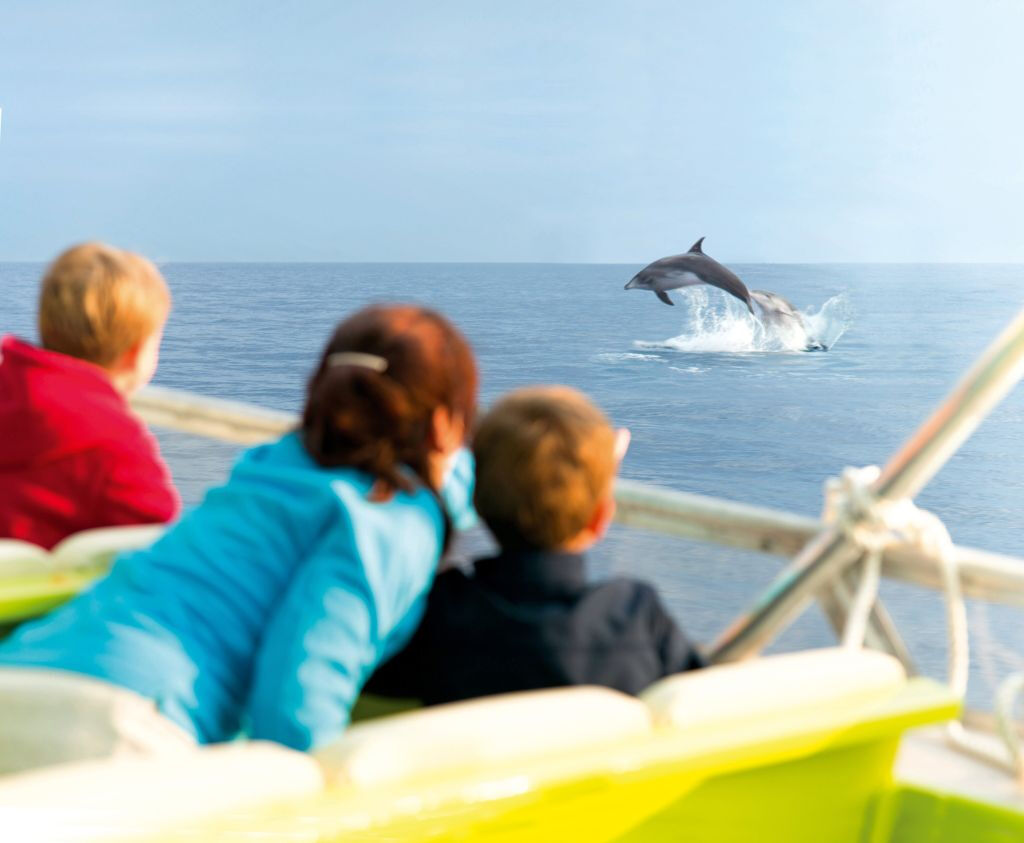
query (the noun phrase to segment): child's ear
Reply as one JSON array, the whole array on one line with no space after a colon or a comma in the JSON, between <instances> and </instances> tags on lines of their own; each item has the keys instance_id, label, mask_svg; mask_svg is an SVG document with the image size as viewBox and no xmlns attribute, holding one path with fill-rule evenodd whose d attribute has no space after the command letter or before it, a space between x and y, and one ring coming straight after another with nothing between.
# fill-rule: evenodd
<instances>
[{"instance_id":1,"label":"child's ear","mask_svg":"<svg viewBox=\"0 0 1024 843\"><path fill-rule=\"evenodd\" d=\"M133 371L136 367L143 349L144 341L140 341L121 354L111 365L111 370L118 372Z\"/></svg>"},{"instance_id":2,"label":"child's ear","mask_svg":"<svg viewBox=\"0 0 1024 843\"><path fill-rule=\"evenodd\" d=\"M445 454L449 454L457 450L465 441L465 421L461 415L450 413L447 408L440 406L434 410L431 420L430 438L432 449Z\"/></svg>"},{"instance_id":3,"label":"child's ear","mask_svg":"<svg viewBox=\"0 0 1024 843\"><path fill-rule=\"evenodd\" d=\"M586 528L593 534L595 542L601 540L606 533L614 517L616 510L616 504L613 494L609 493L599 501L593 515Z\"/></svg>"},{"instance_id":4,"label":"child's ear","mask_svg":"<svg viewBox=\"0 0 1024 843\"><path fill-rule=\"evenodd\" d=\"M158 331L137 343L125 351L111 364L105 368L115 388L124 395L130 395L150 381L155 373L159 357L159 350L162 333Z\"/></svg>"}]
</instances>

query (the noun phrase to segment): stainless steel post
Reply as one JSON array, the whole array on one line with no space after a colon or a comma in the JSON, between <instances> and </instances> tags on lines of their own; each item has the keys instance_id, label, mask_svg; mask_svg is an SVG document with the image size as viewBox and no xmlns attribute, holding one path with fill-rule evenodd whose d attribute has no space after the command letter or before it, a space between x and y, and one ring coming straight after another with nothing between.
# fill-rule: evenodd
<instances>
[{"instance_id":1,"label":"stainless steel post","mask_svg":"<svg viewBox=\"0 0 1024 843\"><path fill-rule=\"evenodd\" d=\"M880 500L913 497L930 480L994 407L1024 375L1024 313L1023 309L981 356L946 399L886 465L873 488ZM860 550L851 544L839 530L829 527L812 539L747 612L740 616L711 646L711 660L716 663L736 660L756 652L798 615L817 592L860 556Z\"/></svg>"}]
</instances>

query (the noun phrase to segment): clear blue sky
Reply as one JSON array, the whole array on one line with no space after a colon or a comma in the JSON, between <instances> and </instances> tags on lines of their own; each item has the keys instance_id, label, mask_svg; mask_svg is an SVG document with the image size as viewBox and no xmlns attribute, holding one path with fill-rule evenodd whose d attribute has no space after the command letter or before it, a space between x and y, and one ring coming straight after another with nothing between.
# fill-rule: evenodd
<instances>
[{"instance_id":1,"label":"clear blue sky","mask_svg":"<svg viewBox=\"0 0 1024 843\"><path fill-rule=\"evenodd\" d=\"M508 2L261 2L61 2L5 0L0 8L0 260L45 259L72 241L99 237L166 260L644 261L685 249L703 234L708 252L725 260L808 261L1024 261L1024 48L1024 4L1017 0L787 0L731 2Z\"/></svg>"}]
</instances>

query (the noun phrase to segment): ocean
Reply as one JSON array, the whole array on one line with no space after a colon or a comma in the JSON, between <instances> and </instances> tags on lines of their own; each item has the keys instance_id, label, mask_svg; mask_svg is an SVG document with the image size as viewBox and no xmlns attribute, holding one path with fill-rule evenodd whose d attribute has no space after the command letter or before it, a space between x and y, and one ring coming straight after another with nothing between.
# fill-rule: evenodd
<instances>
[{"instance_id":1,"label":"ocean","mask_svg":"<svg viewBox=\"0 0 1024 843\"><path fill-rule=\"evenodd\" d=\"M509 389L531 383L566 383L585 391L633 438L621 475L645 482L813 515L820 511L824 481L849 465L884 464L1024 302L1024 265L732 265L749 287L777 292L805 313L814 333L830 345L829 352L803 353L756 328L740 303L709 287L674 292L676 307L667 307L650 292L622 289L639 266L543 264L167 264L162 267L175 296L155 383L287 410L301 407L305 382L322 345L339 318L372 301L415 301L443 310L468 335L480 360L484 404ZM767 585L784 564L781 560L617 527L590 555L593 576L628 575L653 581L682 625L697 640L710 640ZM1024 557L1024 391L1022 386L999 407L917 500L944 519L956 542ZM1024 668L1024 611L972 605L972 704L988 707L992 687L1007 670ZM941 599L933 592L886 582L882 594L925 672L943 676L946 640ZM161 431L161 443L187 504L196 504L206 488L224 478L237 449ZM0 264L0 330L35 339L34 316L39 264ZM827 644L834 639L820 612L813 607L773 645L773 650ZM477 536L466 545L477 551L485 540Z\"/></svg>"}]
</instances>

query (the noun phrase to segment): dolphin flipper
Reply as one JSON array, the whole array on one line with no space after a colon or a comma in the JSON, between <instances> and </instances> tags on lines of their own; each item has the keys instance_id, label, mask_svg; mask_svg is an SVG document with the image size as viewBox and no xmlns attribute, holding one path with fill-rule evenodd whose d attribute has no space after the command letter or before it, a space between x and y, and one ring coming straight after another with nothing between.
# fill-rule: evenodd
<instances>
[{"instance_id":1,"label":"dolphin flipper","mask_svg":"<svg viewBox=\"0 0 1024 843\"><path fill-rule=\"evenodd\" d=\"M674 303L667 293L663 291L657 290L655 292L658 298L667 305L674 306Z\"/></svg>"}]
</instances>

